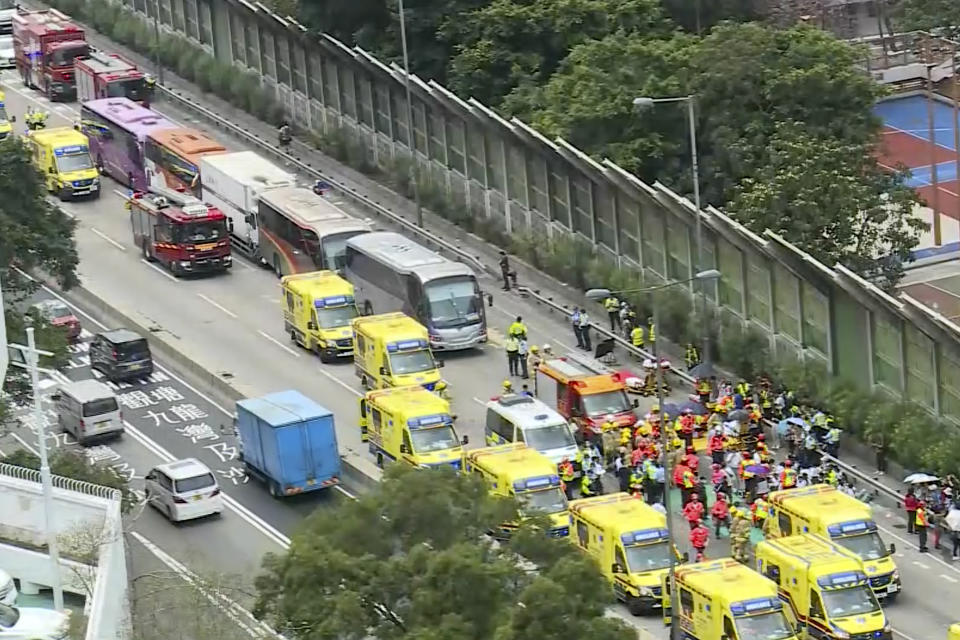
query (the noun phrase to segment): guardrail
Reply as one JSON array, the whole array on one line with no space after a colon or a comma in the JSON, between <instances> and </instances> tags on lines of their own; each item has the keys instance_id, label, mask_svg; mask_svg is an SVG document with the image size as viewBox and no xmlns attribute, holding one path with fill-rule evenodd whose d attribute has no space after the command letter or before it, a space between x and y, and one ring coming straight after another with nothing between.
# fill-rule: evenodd
<instances>
[{"instance_id":1,"label":"guardrail","mask_svg":"<svg viewBox=\"0 0 960 640\"><path fill-rule=\"evenodd\" d=\"M895 500L899 506L902 496L894 490L853 466L820 450L821 460L826 460L833 464L846 473L869 485L877 491ZM612 338L616 344L635 356L646 359L653 359L653 354L643 349L639 349L621 336L594 322L589 322L592 330L608 338ZM567 315L571 314L571 309L527 287L516 287L521 295L531 298L542 304ZM686 373L672 367L668 370L668 374L692 385L695 383L695 379ZM764 425L770 429L776 428L776 424L772 421L764 419Z\"/></svg>"},{"instance_id":2,"label":"guardrail","mask_svg":"<svg viewBox=\"0 0 960 640\"><path fill-rule=\"evenodd\" d=\"M117 489L71 478L51 474L52 486L57 489L72 491L95 497L119 502L122 498L121 492ZM6 463L0 463L0 476L6 476L35 483L41 485L41 475L38 470Z\"/></svg>"},{"instance_id":3,"label":"guardrail","mask_svg":"<svg viewBox=\"0 0 960 640\"><path fill-rule=\"evenodd\" d=\"M406 219L367 197L346 186L335 178L320 171L311 165L288 153L254 133L222 117L197 102L161 85L157 85L157 89L168 99L195 112L237 136L298 168L299 170L329 183L334 190L358 203L364 207L400 226L407 231L451 254L485 273L496 275L495 271L469 252ZM296 139L292 142L311 152L318 151L305 143Z\"/></svg>"}]
</instances>

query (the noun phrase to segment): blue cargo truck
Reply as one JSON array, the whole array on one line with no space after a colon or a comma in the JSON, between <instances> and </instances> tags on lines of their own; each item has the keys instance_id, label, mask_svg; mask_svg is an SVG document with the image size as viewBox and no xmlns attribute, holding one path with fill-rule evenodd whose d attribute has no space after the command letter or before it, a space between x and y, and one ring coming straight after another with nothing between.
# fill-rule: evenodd
<instances>
[{"instance_id":1,"label":"blue cargo truck","mask_svg":"<svg viewBox=\"0 0 960 640\"><path fill-rule=\"evenodd\" d=\"M240 458L248 473L266 484L272 496L278 498L334 486L340 482L341 467L332 412L296 391L288 390L256 398L241 400L236 403L237 416L236 427L241 447Z\"/></svg>"}]
</instances>

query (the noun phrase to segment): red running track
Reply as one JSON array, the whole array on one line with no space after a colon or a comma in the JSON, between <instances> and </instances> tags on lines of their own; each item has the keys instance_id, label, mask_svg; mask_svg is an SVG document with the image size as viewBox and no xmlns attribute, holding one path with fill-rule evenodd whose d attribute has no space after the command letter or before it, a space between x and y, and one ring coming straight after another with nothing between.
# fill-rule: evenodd
<instances>
[{"instance_id":1,"label":"red running track","mask_svg":"<svg viewBox=\"0 0 960 640\"><path fill-rule=\"evenodd\" d=\"M878 159L882 164L892 168L902 165L908 168L917 168L931 165L931 151L935 152L937 164L957 159L957 154L952 150L938 145L934 145L929 141L885 126L881 138L881 146L878 150Z\"/></svg>"}]
</instances>

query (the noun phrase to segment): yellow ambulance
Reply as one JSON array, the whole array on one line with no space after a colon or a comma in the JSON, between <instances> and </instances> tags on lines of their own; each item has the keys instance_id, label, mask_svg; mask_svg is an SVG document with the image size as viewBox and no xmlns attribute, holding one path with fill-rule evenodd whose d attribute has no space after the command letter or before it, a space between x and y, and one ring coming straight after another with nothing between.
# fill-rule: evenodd
<instances>
[{"instance_id":1,"label":"yellow ambulance","mask_svg":"<svg viewBox=\"0 0 960 640\"><path fill-rule=\"evenodd\" d=\"M427 329L413 319L399 312L357 317L352 320L355 344L354 355L355 371L365 389L373 389L412 385L420 385L431 391L441 378L439 369L443 364L435 360L429 346Z\"/></svg>"},{"instance_id":2,"label":"yellow ambulance","mask_svg":"<svg viewBox=\"0 0 960 640\"><path fill-rule=\"evenodd\" d=\"M774 519L772 524L772 536L786 536L808 533L817 534L833 541L856 554L862 561L871 587L878 598L894 600L901 590L901 579L894 560L895 545L886 546L880 536L869 506L829 485L813 485L808 487L788 489L771 493L768 500Z\"/></svg>"},{"instance_id":3,"label":"yellow ambulance","mask_svg":"<svg viewBox=\"0 0 960 640\"><path fill-rule=\"evenodd\" d=\"M663 609L664 621L669 623L672 606L677 606L677 616L683 637L703 640L800 640L784 613L775 583L730 557L712 561L682 565L675 570L675 595L668 588L668 576L664 575L662 585L664 590Z\"/></svg>"},{"instance_id":4,"label":"yellow ambulance","mask_svg":"<svg viewBox=\"0 0 960 640\"><path fill-rule=\"evenodd\" d=\"M90 155L88 137L71 127L54 128L29 131L25 139L35 165L43 174L48 191L57 195L62 201L84 196L99 197L100 191L99 173L94 165Z\"/></svg>"},{"instance_id":5,"label":"yellow ambulance","mask_svg":"<svg viewBox=\"0 0 960 640\"><path fill-rule=\"evenodd\" d=\"M352 285L332 271L315 271L284 276L281 280L284 327L293 342L318 355L322 362L332 362L339 358L352 356L354 343L351 322L358 314L354 298L354 290Z\"/></svg>"},{"instance_id":6,"label":"yellow ambulance","mask_svg":"<svg viewBox=\"0 0 960 640\"><path fill-rule=\"evenodd\" d=\"M879 640L892 640L892 631L863 570L863 564L858 556L820 536L805 534L765 540L755 547L757 571L777 584L780 597L786 604L786 614L802 637L829 640L846 640L850 638L869 638Z\"/></svg>"},{"instance_id":7,"label":"yellow ambulance","mask_svg":"<svg viewBox=\"0 0 960 640\"><path fill-rule=\"evenodd\" d=\"M15 116L8 116L6 111L5 102L5 93L0 89L0 141L10 136L13 131L12 123L15 122Z\"/></svg>"},{"instance_id":8,"label":"yellow ambulance","mask_svg":"<svg viewBox=\"0 0 960 640\"><path fill-rule=\"evenodd\" d=\"M371 454L375 456L378 466L383 466L385 460L400 461L422 468L449 466L460 469L463 451L462 446L468 443L466 435L459 441L453 425L454 418L450 411L449 402L419 385L368 391L360 401L360 420L361 440L368 443Z\"/></svg>"},{"instance_id":9,"label":"yellow ambulance","mask_svg":"<svg viewBox=\"0 0 960 640\"><path fill-rule=\"evenodd\" d=\"M464 473L478 473L489 486L491 494L506 497L515 497L520 507L520 515L545 514L551 521L550 537L565 537L569 535L570 519L567 502L555 464L542 454L520 442L466 451L464 457ZM496 536L504 539L509 538L517 523L504 523Z\"/></svg>"},{"instance_id":10,"label":"yellow ambulance","mask_svg":"<svg viewBox=\"0 0 960 640\"><path fill-rule=\"evenodd\" d=\"M596 560L603 574L611 581L617 599L623 601L633 615L643 615L661 607L661 578L669 569L671 552L665 516L644 502L625 493L617 493L586 498L572 501L569 506L576 545ZM674 549L675 562L681 560Z\"/></svg>"}]
</instances>

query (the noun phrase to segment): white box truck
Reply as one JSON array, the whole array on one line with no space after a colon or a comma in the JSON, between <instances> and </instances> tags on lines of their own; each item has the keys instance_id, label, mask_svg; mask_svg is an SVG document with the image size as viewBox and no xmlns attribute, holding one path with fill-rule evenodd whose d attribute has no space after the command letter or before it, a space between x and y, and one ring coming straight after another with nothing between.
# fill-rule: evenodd
<instances>
[{"instance_id":1,"label":"white box truck","mask_svg":"<svg viewBox=\"0 0 960 640\"><path fill-rule=\"evenodd\" d=\"M295 175L284 170L251 151L236 152L204 156L200 160L200 170L202 186L202 199L207 203L220 209L227 217L227 223L234 249L251 259L262 262L263 258L259 248L258 200L261 193L280 187L296 186Z\"/></svg>"}]
</instances>

